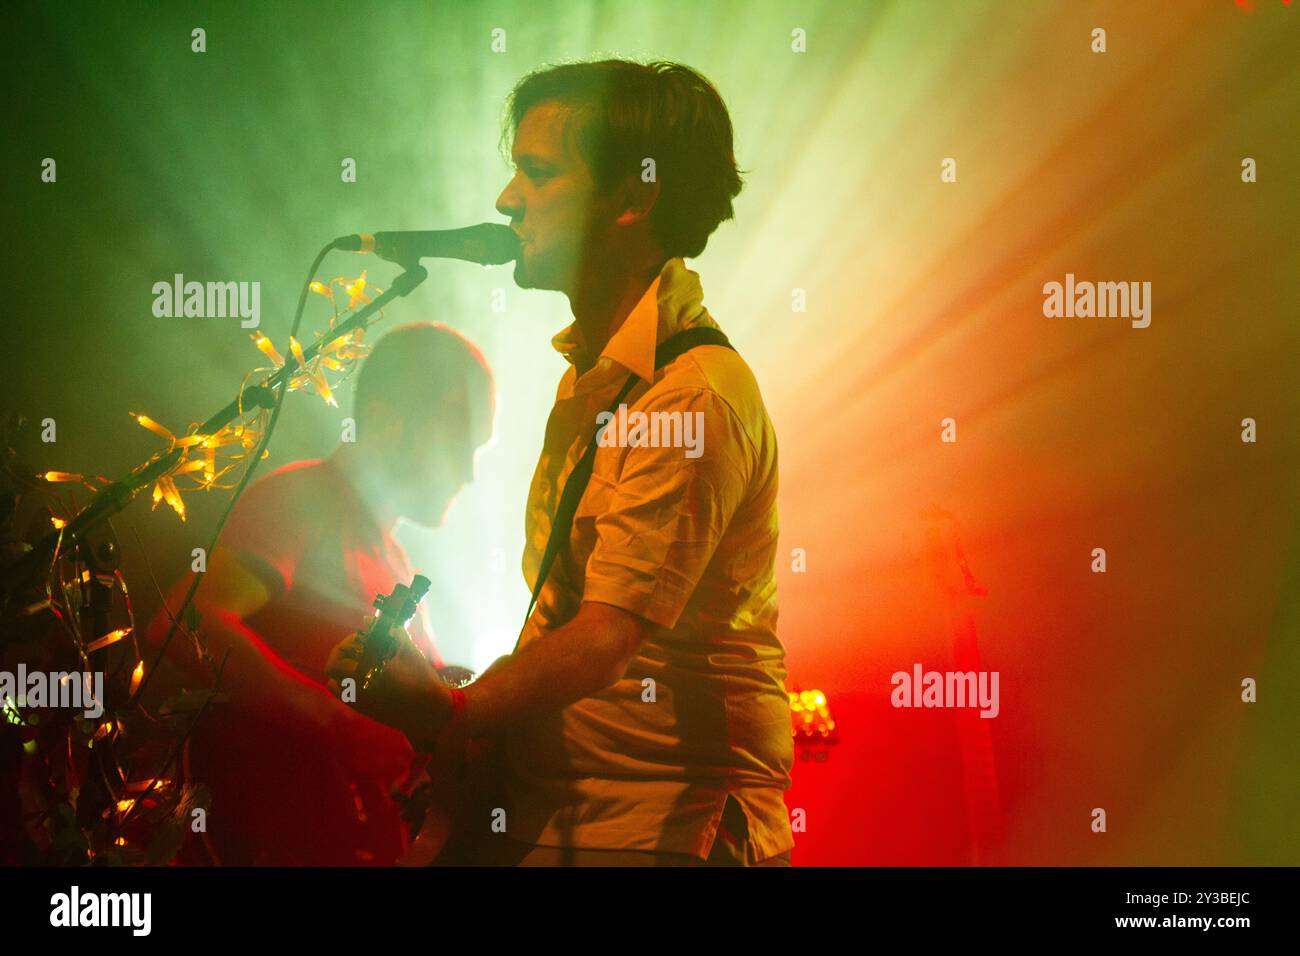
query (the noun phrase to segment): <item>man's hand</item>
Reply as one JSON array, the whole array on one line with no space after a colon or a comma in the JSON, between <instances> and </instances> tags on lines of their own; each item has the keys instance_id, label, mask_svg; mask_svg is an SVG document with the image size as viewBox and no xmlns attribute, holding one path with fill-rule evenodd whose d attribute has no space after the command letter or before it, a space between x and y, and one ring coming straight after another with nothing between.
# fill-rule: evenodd
<instances>
[{"instance_id":1,"label":"man's hand","mask_svg":"<svg viewBox=\"0 0 1300 956\"><path fill-rule=\"evenodd\" d=\"M430 749L438 733L452 712L451 692L439 677L435 668L419 652L403 629L397 627L391 632L398 649L371 682L367 689L362 690L357 670L365 636L358 633L344 640L333 649L326 665L326 673L332 680L332 688L341 693L344 680L352 680L356 698L350 706L375 720L402 731L417 749Z\"/></svg>"}]
</instances>

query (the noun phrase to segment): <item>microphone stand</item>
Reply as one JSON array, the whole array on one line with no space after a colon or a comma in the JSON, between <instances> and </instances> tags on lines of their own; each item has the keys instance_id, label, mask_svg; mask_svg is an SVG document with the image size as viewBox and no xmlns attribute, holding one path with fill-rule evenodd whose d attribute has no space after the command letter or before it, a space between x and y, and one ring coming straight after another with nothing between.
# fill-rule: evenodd
<instances>
[{"instance_id":1,"label":"microphone stand","mask_svg":"<svg viewBox=\"0 0 1300 956\"><path fill-rule=\"evenodd\" d=\"M0 568L0 646L28 630L33 637L48 620L40 613L48 608L57 621L70 612L78 614L79 628L67 628L86 671L91 671L84 634L98 641L110 625L112 590L99 579L102 574L118 577L118 549L108 519L124 509L141 491L176 468L184 456L184 449L173 447L152 457L103 489L68 522L50 532L17 559ZM242 389L234 399L190 433L211 436L256 408L271 408L271 417L253 453L246 458L244 473L213 535L214 544L229 513L253 475L269 443L291 381L320 351L351 332L367 328L375 315L396 298L408 295L427 278L427 272L416 260L397 262L404 271L376 299L352 314L303 351L300 362L290 349L282 365L257 385ZM78 829L96 823L108 814L123 793L113 781L125 783L116 755L116 735L100 740L104 726L123 728L118 715L136 708L193 599L203 573L196 573L148 672L127 693L127 699L120 707L100 699L101 713L110 718L83 741L90 761L75 811ZM163 777L180 757L193 729L208 708L211 696L192 719L145 790L133 796L123 815L110 823L105 840L124 832L128 822L153 791L165 784ZM63 587L60 557L75 555L85 568L82 606L74 609ZM291 332L297 336L310 283L332 244L318 253L301 293ZM213 666L216 692L226 661ZM68 760L72 759L75 731L67 730ZM125 609L130 617L129 597Z\"/></svg>"},{"instance_id":2,"label":"microphone stand","mask_svg":"<svg viewBox=\"0 0 1300 956\"><path fill-rule=\"evenodd\" d=\"M106 519L121 511L144 489L175 466L184 452L180 449L172 450L136 468L128 475L104 488L65 526L50 533L6 571L6 576L18 582L42 566L48 567L61 548L77 544L93 529ZM406 270L395 278L388 289L304 351L304 359L309 361L325 346L354 330L367 327L369 318L395 298L406 296L427 278L428 272L416 261L400 264ZM199 426L197 434L212 435L251 407L271 408L275 405L278 389L285 388L299 367L291 353L281 368L259 385L250 387Z\"/></svg>"}]
</instances>

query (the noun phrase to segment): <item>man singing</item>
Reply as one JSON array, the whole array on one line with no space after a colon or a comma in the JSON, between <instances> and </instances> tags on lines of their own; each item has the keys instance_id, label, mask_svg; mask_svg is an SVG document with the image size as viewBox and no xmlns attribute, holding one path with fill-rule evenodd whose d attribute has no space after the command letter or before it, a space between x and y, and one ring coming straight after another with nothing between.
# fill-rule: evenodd
<instances>
[{"instance_id":1,"label":"man singing","mask_svg":"<svg viewBox=\"0 0 1300 956\"><path fill-rule=\"evenodd\" d=\"M448 690L420 657L404 647L359 705L431 750L451 739L502 729L506 743L504 835L487 836L500 813L467 823L484 833L485 861L526 865L787 865L793 840L783 797L793 760L782 645L776 636L777 450L775 435L752 372L736 352L722 344L697 345L656 369L656 348L683 330L718 327L703 305L700 280L682 261L699 255L741 188L726 105L706 79L680 64L608 61L563 65L526 76L510 95L507 132L515 174L496 202L521 241L514 278L521 287L554 290L567 295L575 321L551 341L571 365L560 381L527 503L524 574L534 585L563 490L610 405L630 378L627 414L701 422L694 450L658 438L600 442L584 495L515 650L461 692ZM339 681L354 674L357 641L340 643L327 669Z\"/></svg>"}]
</instances>

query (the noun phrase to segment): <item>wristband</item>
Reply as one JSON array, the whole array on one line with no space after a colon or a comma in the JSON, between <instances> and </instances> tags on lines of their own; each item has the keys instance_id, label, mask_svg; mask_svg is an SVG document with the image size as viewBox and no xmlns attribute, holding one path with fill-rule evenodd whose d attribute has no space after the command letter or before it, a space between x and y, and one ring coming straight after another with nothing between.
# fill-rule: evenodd
<instances>
[{"instance_id":1,"label":"wristband","mask_svg":"<svg viewBox=\"0 0 1300 956\"><path fill-rule=\"evenodd\" d=\"M452 708L450 716L434 735L432 750L437 751L441 746L450 745L454 747L459 746L462 726L464 722L466 700L464 690L458 687L448 687L452 700Z\"/></svg>"},{"instance_id":2,"label":"wristband","mask_svg":"<svg viewBox=\"0 0 1300 956\"><path fill-rule=\"evenodd\" d=\"M452 698L452 710L451 715L444 729L452 733L458 730L464 719L466 704L466 696L464 690L458 686L449 688Z\"/></svg>"}]
</instances>

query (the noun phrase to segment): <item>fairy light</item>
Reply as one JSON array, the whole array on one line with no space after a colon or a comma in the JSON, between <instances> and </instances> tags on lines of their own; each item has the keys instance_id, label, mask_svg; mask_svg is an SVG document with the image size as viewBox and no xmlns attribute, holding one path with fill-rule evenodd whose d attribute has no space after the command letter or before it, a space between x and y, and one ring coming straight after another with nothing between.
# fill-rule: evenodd
<instances>
[{"instance_id":1,"label":"fairy light","mask_svg":"<svg viewBox=\"0 0 1300 956\"><path fill-rule=\"evenodd\" d=\"M177 454L176 464L155 479L151 492L151 510L164 501L184 522L188 514L178 478L189 478L188 490L206 490L235 487L238 482L220 483L230 472L248 461L248 454L260 444L269 412L260 407L239 423L230 423L210 435L197 431L198 423L191 423L189 432L181 435L144 413L128 412L135 422L168 444L162 454ZM326 370L344 378L355 370L357 364L370 350L363 342L363 327L338 336L331 334L341 317L349 310L372 301L370 293L381 294L383 290L369 285L364 271L357 278L337 277L327 283L312 281L309 290L331 300L334 306L327 333L316 332L317 354L309 361L299 340L289 336L288 349L297 366L284 386L287 392L309 387L330 407L339 407L334 392L338 382L331 383L324 374ZM258 330L249 335L255 347L273 363L272 373L284 370L287 360L271 340ZM51 470L38 476L51 483L79 483L98 492L91 479L76 473ZM348 306L341 312L334 287L338 286L347 294ZM62 518L50 518L55 529L62 529L68 523ZM267 369L254 369L245 379L245 386L253 376ZM269 451L262 452L261 458L269 458ZM106 486L108 479L95 479Z\"/></svg>"},{"instance_id":2,"label":"fairy light","mask_svg":"<svg viewBox=\"0 0 1300 956\"><path fill-rule=\"evenodd\" d=\"M250 336L257 348L270 358L277 368L284 366L284 360L269 338L259 331L250 334Z\"/></svg>"},{"instance_id":3,"label":"fairy light","mask_svg":"<svg viewBox=\"0 0 1300 956\"><path fill-rule=\"evenodd\" d=\"M349 297L348 309L355 309L358 303L368 303L371 301L369 297L365 295L366 281L366 271L363 271L360 276L353 281L350 285L345 286L345 290Z\"/></svg>"},{"instance_id":4,"label":"fairy light","mask_svg":"<svg viewBox=\"0 0 1300 956\"><path fill-rule=\"evenodd\" d=\"M836 725L829 708L825 694L818 690L788 692L792 723L792 735L798 742L832 744L837 742Z\"/></svg>"},{"instance_id":5,"label":"fairy light","mask_svg":"<svg viewBox=\"0 0 1300 956\"><path fill-rule=\"evenodd\" d=\"M132 632L132 628L128 627L113 630L86 645L84 649L87 654L97 651L118 642L128 635Z\"/></svg>"},{"instance_id":6,"label":"fairy light","mask_svg":"<svg viewBox=\"0 0 1300 956\"><path fill-rule=\"evenodd\" d=\"M166 440L170 443L176 440L174 434L169 430L148 416L140 413L127 413L140 425Z\"/></svg>"},{"instance_id":7,"label":"fairy light","mask_svg":"<svg viewBox=\"0 0 1300 956\"><path fill-rule=\"evenodd\" d=\"M155 509L160 500L165 500L184 522L186 516L184 502L174 481L170 475L164 475L159 477L155 485L152 502Z\"/></svg>"}]
</instances>

